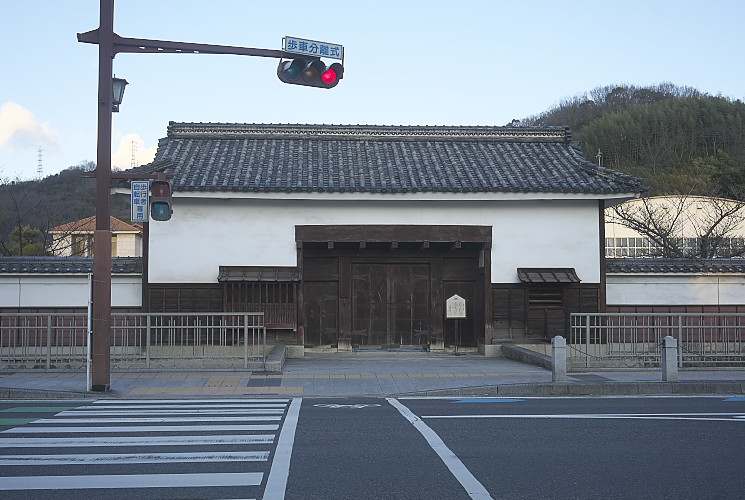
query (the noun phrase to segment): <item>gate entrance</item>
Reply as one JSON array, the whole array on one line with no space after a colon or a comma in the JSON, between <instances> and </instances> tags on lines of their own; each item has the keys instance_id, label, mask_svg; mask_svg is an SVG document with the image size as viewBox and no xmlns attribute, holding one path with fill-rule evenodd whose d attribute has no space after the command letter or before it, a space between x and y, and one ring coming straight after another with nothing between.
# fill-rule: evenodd
<instances>
[{"instance_id":1,"label":"gate entrance","mask_svg":"<svg viewBox=\"0 0 745 500\"><path fill-rule=\"evenodd\" d=\"M352 342L361 345L420 345L429 343L430 329L430 265L425 263L412 264L406 263L352 263Z\"/></svg>"}]
</instances>

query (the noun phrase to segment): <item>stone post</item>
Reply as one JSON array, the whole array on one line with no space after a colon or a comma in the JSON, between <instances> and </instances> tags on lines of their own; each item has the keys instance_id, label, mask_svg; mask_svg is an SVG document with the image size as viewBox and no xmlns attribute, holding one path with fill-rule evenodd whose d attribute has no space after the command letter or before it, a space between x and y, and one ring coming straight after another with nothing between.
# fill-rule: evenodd
<instances>
[{"instance_id":1,"label":"stone post","mask_svg":"<svg viewBox=\"0 0 745 500\"><path fill-rule=\"evenodd\" d=\"M552 382L567 382L567 347L565 338L561 336L555 336L552 340Z\"/></svg>"},{"instance_id":2,"label":"stone post","mask_svg":"<svg viewBox=\"0 0 745 500\"><path fill-rule=\"evenodd\" d=\"M663 338L661 358L662 376L662 380L673 382L678 381L678 340L671 336L667 336Z\"/></svg>"}]
</instances>

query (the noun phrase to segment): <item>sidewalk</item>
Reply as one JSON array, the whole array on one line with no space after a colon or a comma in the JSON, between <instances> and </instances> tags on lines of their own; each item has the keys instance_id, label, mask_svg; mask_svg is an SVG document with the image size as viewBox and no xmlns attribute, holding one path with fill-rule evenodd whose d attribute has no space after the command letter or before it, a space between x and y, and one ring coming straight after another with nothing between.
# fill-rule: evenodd
<instances>
[{"instance_id":1,"label":"sidewalk","mask_svg":"<svg viewBox=\"0 0 745 500\"><path fill-rule=\"evenodd\" d=\"M288 359L281 373L230 370L214 371L168 371L150 372L114 371L111 375L111 390L106 393L86 393L86 376L84 372L46 371L33 370L0 372L0 399L59 398L179 398L257 396L291 397L402 396L545 396L624 395L745 394L745 369L680 371L679 382L662 382L660 370L608 371L569 373L567 383L552 383L550 370L502 358L488 358L475 354L464 355L420 353L390 355L366 353L336 354L322 354L310 353L303 359Z\"/></svg>"}]
</instances>

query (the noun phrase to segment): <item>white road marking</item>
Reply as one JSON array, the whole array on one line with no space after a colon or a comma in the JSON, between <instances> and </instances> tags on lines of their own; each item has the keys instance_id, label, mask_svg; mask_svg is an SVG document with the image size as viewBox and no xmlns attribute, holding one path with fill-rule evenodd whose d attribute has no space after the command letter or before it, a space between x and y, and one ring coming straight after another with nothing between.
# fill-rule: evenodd
<instances>
[{"instance_id":1,"label":"white road marking","mask_svg":"<svg viewBox=\"0 0 745 500\"><path fill-rule=\"evenodd\" d=\"M69 411L84 411L93 410L97 411L104 410L120 410L143 409L161 409L165 410L169 409L173 410L182 409L200 409L227 410L273 408L285 408L288 404L268 404L264 405L248 404L244 405L234 404L230 404L222 405L218 403L210 405L206 404L190 405L176 404L172 405L152 404L126 405L127 406L109 405L81 406Z\"/></svg>"},{"instance_id":2,"label":"white road marking","mask_svg":"<svg viewBox=\"0 0 745 500\"><path fill-rule=\"evenodd\" d=\"M302 401L302 398L295 398L291 402L280 433L270 471L268 476L265 490L263 500L283 500L285 497L286 486L289 473L290 463L299 414Z\"/></svg>"},{"instance_id":3,"label":"white road marking","mask_svg":"<svg viewBox=\"0 0 745 500\"><path fill-rule=\"evenodd\" d=\"M250 486L258 486L262 483L263 473L200 473L196 474L152 474L130 475L97 475L4 477L0 478L0 490L4 491L13 490L54 490L97 489L101 488L112 489L195 487Z\"/></svg>"},{"instance_id":4,"label":"white road marking","mask_svg":"<svg viewBox=\"0 0 745 500\"><path fill-rule=\"evenodd\" d=\"M470 498L477 499L487 499L492 500L491 496L484 486L475 478L462 462L447 446L437 434L409 409L394 398L386 398L389 403L420 432L431 447L437 454L453 475L464 488Z\"/></svg>"},{"instance_id":5,"label":"white road marking","mask_svg":"<svg viewBox=\"0 0 745 500\"><path fill-rule=\"evenodd\" d=\"M108 424L133 423L164 423L187 422L203 422L207 420L211 422L228 422L232 421L237 422L260 421L277 421L281 420L281 416L245 416L225 417L209 416L211 417L199 416L179 416L177 417L146 417L114 418L71 418L73 417L40 419L32 421L35 424Z\"/></svg>"},{"instance_id":6,"label":"white road marking","mask_svg":"<svg viewBox=\"0 0 745 500\"><path fill-rule=\"evenodd\" d=\"M235 435L213 435L197 436L193 435L179 436L141 436L119 437L77 437L73 440L66 438L1 438L0 443L4 448L29 448L42 447L46 448L63 447L93 447L176 446L202 446L272 444L275 438L274 434L246 435L237 434Z\"/></svg>"},{"instance_id":7,"label":"white road marking","mask_svg":"<svg viewBox=\"0 0 745 500\"><path fill-rule=\"evenodd\" d=\"M51 427L36 427L32 425L8 429L0 432L5 433L40 434L41 433L103 433L162 432L196 432L215 431L219 432L232 431L276 431L280 425L213 425L191 426L127 426L114 428L109 426L103 427L63 427L59 426Z\"/></svg>"},{"instance_id":8,"label":"white road marking","mask_svg":"<svg viewBox=\"0 0 745 500\"><path fill-rule=\"evenodd\" d=\"M33 465L66 465L119 464L164 463L199 462L250 461L268 461L269 451L259 451L257 452L242 452L166 453L122 454L78 454L56 455L0 455L0 466Z\"/></svg>"},{"instance_id":9,"label":"white road marking","mask_svg":"<svg viewBox=\"0 0 745 500\"><path fill-rule=\"evenodd\" d=\"M186 399L182 400L172 399L158 399L146 400L148 404L164 404L168 405L196 403L210 403L213 405L223 405L227 403L238 403L242 404L249 403L288 403L290 400L286 398L272 398L250 399L229 399ZM93 404L105 405L109 404L117 406L120 405L143 404L143 399L127 400L122 400L100 399L93 401Z\"/></svg>"},{"instance_id":10,"label":"white road marking","mask_svg":"<svg viewBox=\"0 0 745 500\"><path fill-rule=\"evenodd\" d=\"M162 409L122 410L87 410L79 411L76 409L62 411L54 416L59 417L117 416L138 415L235 415L242 415L248 413L244 409L230 409L216 408L214 409L199 409L195 410L175 409L176 410ZM287 405L282 405L283 409Z\"/></svg>"},{"instance_id":11,"label":"white road marking","mask_svg":"<svg viewBox=\"0 0 745 500\"><path fill-rule=\"evenodd\" d=\"M654 420L685 420L708 421L744 421L742 420L737 420L745 417L742 413L673 413L669 414L483 414L461 415L424 415L420 418L427 419L506 419L512 418L533 419L631 419ZM730 418L717 418L719 417L732 417Z\"/></svg>"}]
</instances>

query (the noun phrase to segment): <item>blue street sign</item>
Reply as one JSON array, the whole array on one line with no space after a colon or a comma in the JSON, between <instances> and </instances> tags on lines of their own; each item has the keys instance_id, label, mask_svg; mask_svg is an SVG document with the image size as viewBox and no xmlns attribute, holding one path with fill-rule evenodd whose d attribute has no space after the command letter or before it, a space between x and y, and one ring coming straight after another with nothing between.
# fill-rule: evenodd
<instances>
[{"instance_id":1,"label":"blue street sign","mask_svg":"<svg viewBox=\"0 0 745 500\"><path fill-rule=\"evenodd\" d=\"M344 58L344 49L342 45L286 36L283 39L283 50L287 52L322 58L331 58L341 60Z\"/></svg>"},{"instance_id":2,"label":"blue street sign","mask_svg":"<svg viewBox=\"0 0 745 500\"><path fill-rule=\"evenodd\" d=\"M149 221L149 208L148 204L149 196L149 181L131 181L131 218L132 222L145 222Z\"/></svg>"}]
</instances>

